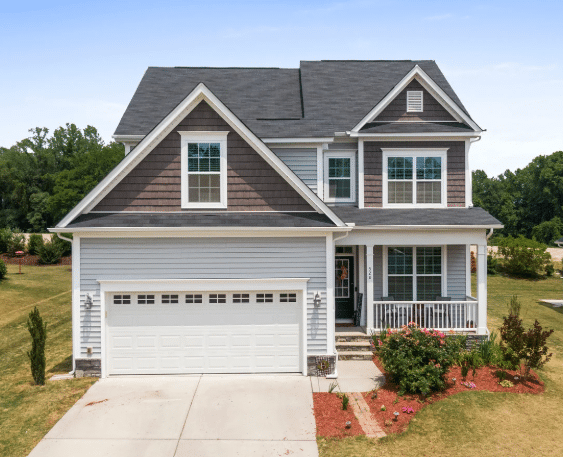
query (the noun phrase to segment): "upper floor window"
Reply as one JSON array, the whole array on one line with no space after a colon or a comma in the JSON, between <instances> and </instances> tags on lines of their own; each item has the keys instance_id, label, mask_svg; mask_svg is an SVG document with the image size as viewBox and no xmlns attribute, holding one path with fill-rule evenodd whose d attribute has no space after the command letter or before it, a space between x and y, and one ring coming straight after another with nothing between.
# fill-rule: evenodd
<instances>
[{"instance_id":1,"label":"upper floor window","mask_svg":"<svg viewBox=\"0 0 563 457\"><path fill-rule=\"evenodd\" d=\"M387 207L406 207L410 206L441 207L446 207L446 165L447 149L427 149L405 150L383 149L383 204Z\"/></svg>"},{"instance_id":2,"label":"upper floor window","mask_svg":"<svg viewBox=\"0 0 563 457\"><path fill-rule=\"evenodd\" d=\"M355 202L355 175L356 171L355 152L334 152L325 152L324 175L324 200L327 202Z\"/></svg>"},{"instance_id":3,"label":"upper floor window","mask_svg":"<svg viewBox=\"0 0 563 457\"><path fill-rule=\"evenodd\" d=\"M181 185L181 198L182 208L227 208L227 132L207 132L181 131Z\"/></svg>"},{"instance_id":4,"label":"upper floor window","mask_svg":"<svg viewBox=\"0 0 563 457\"><path fill-rule=\"evenodd\" d=\"M407 91L407 112L423 112L423 91Z\"/></svg>"}]
</instances>

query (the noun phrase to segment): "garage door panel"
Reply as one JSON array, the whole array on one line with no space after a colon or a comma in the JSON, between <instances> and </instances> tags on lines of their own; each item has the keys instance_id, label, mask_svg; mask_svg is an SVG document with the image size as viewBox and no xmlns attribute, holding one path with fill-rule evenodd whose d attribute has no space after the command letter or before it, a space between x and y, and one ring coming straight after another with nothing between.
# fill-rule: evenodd
<instances>
[{"instance_id":1,"label":"garage door panel","mask_svg":"<svg viewBox=\"0 0 563 457\"><path fill-rule=\"evenodd\" d=\"M300 372L300 333L301 303L281 303L277 301L270 303L182 303L185 296L179 292L179 304L172 304L136 305L133 298L129 305L114 305L108 299L108 307L107 366L110 374L242 373L265 372Z\"/></svg>"}]
</instances>

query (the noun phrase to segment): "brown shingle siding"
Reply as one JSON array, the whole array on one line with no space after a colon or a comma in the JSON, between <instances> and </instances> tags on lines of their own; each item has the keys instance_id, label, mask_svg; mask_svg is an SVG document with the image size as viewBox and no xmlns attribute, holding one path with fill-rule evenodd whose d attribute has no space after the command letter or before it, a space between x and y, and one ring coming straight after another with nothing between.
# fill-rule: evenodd
<instances>
[{"instance_id":1,"label":"brown shingle siding","mask_svg":"<svg viewBox=\"0 0 563 457\"><path fill-rule=\"evenodd\" d=\"M387 148L448 148L447 159L447 206L465 206L465 143L461 141L414 141L410 142L404 141L365 141L364 146L364 202L366 207L382 207L382 149Z\"/></svg>"},{"instance_id":2,"label":"brown shingle siding","mask_svg":"<svg viewBox=\"0 0 563 457\"><path fill-rule=\"evenodd\" d=\"M227 142L227 211L312 211L313 209L299 194L206 103L202 102L165 138L95 207L93 211L190 211L181 209L181 137L177 132L182 130L203 131L229 131Z\"/></svg>"},{"instance_id":3,"label":"brown shingle siding","mask_svg":"<svg viewBox=\"0 0 563 457\"><path fill-rule=\"evenodd\" d=\"M394 100L377 116L376 121L455 121L455 119L417 80L413 80L402 92L398 94ZM423 112L407 112L407 90L422 90L423 94Z\"/></svg>"}]
</instances>

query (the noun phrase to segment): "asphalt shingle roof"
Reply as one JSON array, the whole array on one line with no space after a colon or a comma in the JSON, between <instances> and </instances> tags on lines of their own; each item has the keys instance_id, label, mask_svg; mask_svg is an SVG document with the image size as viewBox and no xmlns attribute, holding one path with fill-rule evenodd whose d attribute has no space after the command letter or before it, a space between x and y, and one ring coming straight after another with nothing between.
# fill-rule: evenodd
<instances>
[{"instance_id":1,"label":"asphalt shingle roof","mask_svg":"<svg viewBox=\"0 0 563 457\"><path fill-rule=\"evenodd\" d=\"M153 128L189 94L201 81L260 138L291 137L320 137L333 136L335 132L349 131L417 64L465 111L461 102L434 61L424 60L419 61L302 61L299 69L261 68L205 68L183 67L149 67L142 79L115 132L116 135L145 135Z\"/></svg>"},{"instance_id":2,"label":"asphalt shingle roof","mask_svg":"<svg viewBox=\"0 0 563 457\"><path fill-rule=\"evenodd\" d=\"M358 226L438 226L442 225L447 226L483 226L496 228L500 228L502 224L483 209L475 207L471 208L452 208L434 209L424 208L402 209L367 208L361 209L354 207L333 207L333 211L344 223L354 223Z\"/></svg>"},{"instance_id":3,"label":"asphalt shingle roof","mask_svg":"<svg viewBox=\"0 0 563 457\"><path fill-rule=\"evenodd\" d=\"M326 215L317 213L265 212L224 212L211 213L182 212L174 213L90 213L79 216L68 225L68 229L83 228L129 228L152 227L156 228L207 227L263 227L268 228L283 227L316 227L321 228L332 227L336 226Z\"/></svg>"}]
</instances>

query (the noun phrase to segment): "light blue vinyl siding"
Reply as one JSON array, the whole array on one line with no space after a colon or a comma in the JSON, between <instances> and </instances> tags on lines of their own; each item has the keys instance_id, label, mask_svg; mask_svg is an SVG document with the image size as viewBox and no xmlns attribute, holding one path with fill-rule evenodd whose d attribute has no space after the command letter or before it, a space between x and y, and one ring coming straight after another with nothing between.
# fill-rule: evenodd
<instances>
[{"instance_id":1,"label":"light blue vinyl siding","mask_svg":"<svg viewBox=\"0 0 563 457\"><path fill-rule=\"evenodd\" d=\"M465 300L466 296L466 245L447 245L447 284L448 296L452 297L452 299Z\"/></svg>"},{"instance_id":2,"label":"light blue vinyl siding","mask_svg":"<svg viewBox=\"0 0 563 457\"><path fill-rule=\"evenodd\" d=\"M100 288L97 280L182 279L310 278L307 284L307 326L308 354L326 353L327 322L326 309L326 238L319 237L289 238L147 238L123 239L81 238L80 274L81 278L81 357L85 357L87 346L93 347L93 357L100 357L101 349ZM91 310L84 310L84 300L86 293L93 294L94 304ZM321 294L321 306L314 308L313 301L315 291Z\"/></svg>"},{"instance_id":3,"label":"light blue vinyl siding","mask_svg":"<svg viewBox=\"0 0 563 457\"><path fill-rule=\"evenodd\" d=\"M317 152L316 148L275 148L271 150L309 187L317 194Z\"/></svg>"}]
</instances>

